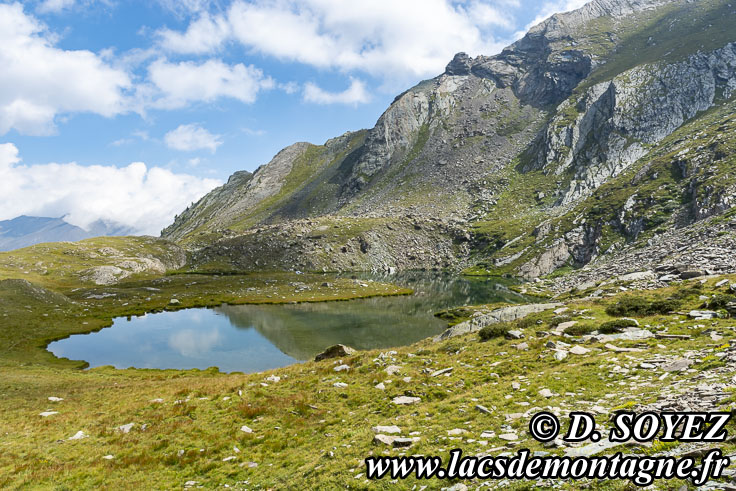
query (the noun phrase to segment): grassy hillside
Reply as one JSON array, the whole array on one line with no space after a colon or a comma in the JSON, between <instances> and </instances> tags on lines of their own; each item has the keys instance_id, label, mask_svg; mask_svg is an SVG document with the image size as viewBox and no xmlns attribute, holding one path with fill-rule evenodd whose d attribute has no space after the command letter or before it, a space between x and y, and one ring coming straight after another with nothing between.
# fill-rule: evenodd
<instances>
[{"instance_id":1,"label":"grassy hillside","mask_svg":"<svg viewBox=\"0 0 736 491\"><path fill-rule=\"evenodd\" d=\"M524 448L560 454L565 448L545 448L526 433L529 415L547 406L561 412L586 409L596 412L601 423L617 408L633 409L657 400L661 393L686 393L707 375L709 383L730 379L734 366L720 359L734 335L729 320L691 321L678 314L644 314L637 321L651 331L687 335L692 339L653 339L581 344L589 351L557 361L547 346L550 341L580 344L582 335L613 319L606 308L634 295L646 300L677 297L683 310L701 306L700 297L725 293L713 278L705 284L695 281L654 292L619 294L619 284L604 285L601 299L566 299L567 310L559 316L550 311L509 326L523 330L524 338L516 342L498 338L482 343L476 333L436 344L430 340L384 353L363 351L340 361L310 362L259 374L221 374L216 371L115 370L103 367L85 371L74 370L43 353L41 339L61 332L100 327L108 318L126 311L117 298L84 300L86 292L67 292L75 307L56 294L34 299L38 293L3 281L3 297L14 300L0 316L6 349L1 354L3 376L0 380L0 434L4 435L0 455L0 486L7 488L179 488L186 486L257 488L333 488L410 489L417 484L438 487L452 483L436 481L367 482L362 460L367 456L415 454L447 456L450 448L461 447L466 454L492 454ZM410 449L395 449L373 443L372 425L395 425L406 435L420 438ZM652 359L667 360L685 356L693 360L692 370L667 374L641 363ZM258 277L221 277L203 289L225 291L240 283L258 284ZM657 442L652 446L628 447L626 453L652 453L674 447ZM572 336L549 335L562 322L578 321ZM631 489L627 482L589 483L593 489ZM392 404L392 399L403 394L421 399L409 407ZM134 296L136 283L109 292ZM716 399L716 406L732 408L734 397ZM43 316L51 302L60 307L50 318ZM519 439L509 443L498 436L505 433L517 434ZM579 489L579 482L560 482L562 488ZM349 371L335 372L338 362L350 365ZM530 483L511 483L511 489L527 489ZM152 302L139 308L165 308L163 303ZM179 290L184 305L195 302ZM732 442L723 446L724 453L736 450ZM476 404L490 409L490 415L477 411ZM681 483L667 482L659 487L679 487ZM436 370L452 368L446 375L435 375ZM81 430L86 438L69 440ZM284 290L283 301L296 299ZM132 423L127 434L118 428ZM21 342L8 349L11 338ZM167 285L165 298L176 287ZM39 416L47 410L57 414Z\"/></svg>"}]
</instances>

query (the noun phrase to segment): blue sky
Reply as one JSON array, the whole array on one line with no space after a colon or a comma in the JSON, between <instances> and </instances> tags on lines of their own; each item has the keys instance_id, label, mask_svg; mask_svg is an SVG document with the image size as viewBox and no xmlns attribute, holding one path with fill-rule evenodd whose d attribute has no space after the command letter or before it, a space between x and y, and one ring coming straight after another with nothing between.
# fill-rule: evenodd
<instances>
[{"instance_id":1,"label":"blue sky","mask_svg":"<svg viewBox=\"0 0 736 491\"><path fill-rule=\"evenodd\" d=\"M346 131L371 127L397 94L419 81L438 75L456 51L492 55L551 13L577 8L583 0L374 0L366 3L343 0L139 0L41 0L22 2L0 2L0 112L0 220L20 215L66 216L67 221L83 227L100 218L125 224L140 232L155 234L186 206L239 169L252 170L265 163L283 147L299 140L320 144Z\"/></svg>"}]
</instances>

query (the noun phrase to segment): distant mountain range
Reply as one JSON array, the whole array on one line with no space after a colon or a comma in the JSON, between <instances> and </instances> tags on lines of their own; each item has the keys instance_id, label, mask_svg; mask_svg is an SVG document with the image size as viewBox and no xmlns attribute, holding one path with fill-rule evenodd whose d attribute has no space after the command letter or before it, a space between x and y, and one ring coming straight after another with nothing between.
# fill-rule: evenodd
<instances>
[{"instance_id":1,"label":"distant mountain range","mask_svg":"<svg viewBox=\"0 0 736 491\"><path fill-rule=\"evenodd\" d=\"M0 221L0 251L6 251L25 247L44 242L75 241L98 236L129 235L132 231L128 228L121 225L99 220L91 224L89 231L65 222L62 218L38 217L27 216L23 215L9 220Z\"/></svg>"}]
</instances>

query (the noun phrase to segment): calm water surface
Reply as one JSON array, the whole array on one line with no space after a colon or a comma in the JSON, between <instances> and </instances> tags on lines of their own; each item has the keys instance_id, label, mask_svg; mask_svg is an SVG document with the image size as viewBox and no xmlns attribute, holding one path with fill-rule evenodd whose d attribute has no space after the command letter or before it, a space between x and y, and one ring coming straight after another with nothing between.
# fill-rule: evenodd
<instances>
[{"instance_id":1,"label":"calm water surface","mask_svg":"<svg viewBox=\"0 0 736 491\"><path fill-rule=\"evenodd\" d=\"M87 361L92 366L112 365L116 367L200 369L216 366L225 372L254 372L283 366L310 359L329 346L340 343L360 349L386 348L409 344L441 332L447 323L434 317L434 313L444 308L500 301L523 302L525 298L507 289L513 280L493 279L471 279L448 275L424 273L408 273L396 276L364 278L387 281L414 289L416 294L409 296L376 298L346 301L284 305L225 305L209 309L204 308L149 314L139 317L115 319L113 326L94 333L73 336L50 344L48 348L55 356Z\"/></svg>"}]
</instances>

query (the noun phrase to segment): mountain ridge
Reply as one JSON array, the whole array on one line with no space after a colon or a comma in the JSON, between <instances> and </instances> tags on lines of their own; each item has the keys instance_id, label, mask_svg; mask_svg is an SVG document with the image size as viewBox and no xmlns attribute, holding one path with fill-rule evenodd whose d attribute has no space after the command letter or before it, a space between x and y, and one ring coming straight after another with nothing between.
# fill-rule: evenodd
<instances>
[{"instance_id":1,"label":"mountain ridge","mask_svg":"<svg viewBox=\"0 0 736 491\"><path fill-rule=\"evenodd\" d=\"M651 159L666 139L682 127L706 117L713 108L724 106L723 122L730 116L736 85L736 35L732 28L736 13L726 0L658 1L594 0L576 11L553 15L497 55L472 58L459 52L439 76L422 82L399 95L371 129L348 133L319 145L300 143L287 147L249 177L242 173L189 208L161 233L163 237L179 241L194 252L195 261L248 269L375 270L426 268L464 269L472 273L508 273L537 278L564 266L581 267L614 250L610 245L635 241L666 226L686 227L704 217L696 214L685 220L683 196L669 195L658 223L641 218L647 214L631 191L619 209L599 205L602 186L618 180L636 165ZM731 208L732 193L730 189L708 206L722 213ZM320 234L317 229L331 230L349 223L356 233ZM679 178L675 176L660 185L679 190ZM729 156L719 167L727 176L732 162ZM624 210L641 209L641 217ZM247 251L260 250L260 258Z\"/></svg>"}]
</instances>

